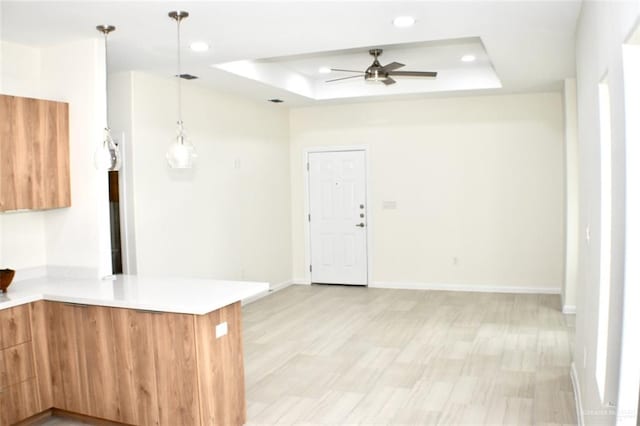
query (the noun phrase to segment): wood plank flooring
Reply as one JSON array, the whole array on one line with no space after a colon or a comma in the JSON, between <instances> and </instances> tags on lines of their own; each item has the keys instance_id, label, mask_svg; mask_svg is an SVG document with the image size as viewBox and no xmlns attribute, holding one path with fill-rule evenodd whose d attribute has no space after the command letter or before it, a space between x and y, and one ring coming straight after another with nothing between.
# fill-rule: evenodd
<instances>
[{"instance_id":1,"label":"wood plank flooring","mask_svg":"<svg viewBox=\"0 0 640 426\"><path fill-rule=\"evenodd\" d=\"M293 286L244 307L244 322L248 425L287 424L500 425L529 425L576 424L574 398L569 373L573 332L572 318L560 314L560 296L472 293L375 289L341 286Z\"/></svg>"},{"instance_id":2,"label":"wood plank flooring","mask_svg":"<svg viewBox=\"0 0 640 426\"><path fill-rule=\"evenodd\" d=\"M321 425L333 424L388 425L545 425L576 424L574 398L569 373L574 331L573 316L561 315L559 295L524 295L375 289L337 286L293 286L243 307L245 364L248 418L249 425ZM52 418L46 425L79 425L72 421Z\"/></svg>"}]
</instances>

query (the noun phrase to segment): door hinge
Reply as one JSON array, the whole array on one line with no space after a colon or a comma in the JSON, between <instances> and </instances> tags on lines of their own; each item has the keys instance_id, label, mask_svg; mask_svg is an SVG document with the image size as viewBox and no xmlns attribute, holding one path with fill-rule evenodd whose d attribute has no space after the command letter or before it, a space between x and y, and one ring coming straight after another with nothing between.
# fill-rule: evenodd
<instances>
[{"instance_id":1,"label":"door hinge","mask_svg":"<svg viewBox=\"0 0 640 426\"><path fill-rule=\"evenodd\" d=\"M312 266L311 264L309 268L310 272L312 272Z\"/></svg>"},{"instance_id":2,"label":"door hinge","mask_svg":"<svg viewBox=\"0 0 640 426\"><path fill-rule=\"evenodd\" d=\"M309 213L308 218L309 223L311 221L311 217Z\"/></svg>"},{"instance_id":3,"label":"door hinge","mask_svg":"<svg viewBox=\"0 0 640 426\"><path fill-rule=\"evenodd\" d=\"M307 171L311 170L310 169L309 163L308 161L306 165Z\"/></svg>"}]
</instances>

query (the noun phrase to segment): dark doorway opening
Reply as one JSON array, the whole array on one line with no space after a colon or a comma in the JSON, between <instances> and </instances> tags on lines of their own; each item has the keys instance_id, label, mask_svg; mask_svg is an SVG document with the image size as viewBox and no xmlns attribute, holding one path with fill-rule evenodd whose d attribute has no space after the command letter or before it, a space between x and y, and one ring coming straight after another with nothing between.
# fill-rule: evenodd
<instances>
[{"instance_id":1,"label":"dark doorway opening","mask_svg":"<svg viewBox=\"0 0 640 426\"><path fill-rule=\"evenodd\" d=\"M119 171L108 171L109 180L109 199L111 246L112 268L112 274L123 274L122 255L120 217L119 186Z\"/></svg>"}]
</instances>

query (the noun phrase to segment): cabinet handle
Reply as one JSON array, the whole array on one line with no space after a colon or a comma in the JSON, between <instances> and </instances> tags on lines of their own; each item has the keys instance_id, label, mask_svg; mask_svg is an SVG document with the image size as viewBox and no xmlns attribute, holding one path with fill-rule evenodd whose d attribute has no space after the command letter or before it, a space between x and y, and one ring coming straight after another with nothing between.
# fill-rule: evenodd
<instances>
[{"instance_id":1,"label":"cabinet handle","mask_svg":"<svg viewBox=\"0 0 640 426\"><path fill-rule=\"evenodd\" d=\"M133 311L140 313L145 313L159 315L163 314L166 312L160 311L148 310L140 309L136 309Z\"/></svg>"},{"instance_id":2,"label":"cabinet handle","mask_svg":"<svg viewBox=\"0 0 640 426\"><path fill-rule=\"evenodd\" d=\"M67 302L59 302L61 303L68 306L82 308L87 308L90 306L86 304Z\"/></svg>"}]
</instances>

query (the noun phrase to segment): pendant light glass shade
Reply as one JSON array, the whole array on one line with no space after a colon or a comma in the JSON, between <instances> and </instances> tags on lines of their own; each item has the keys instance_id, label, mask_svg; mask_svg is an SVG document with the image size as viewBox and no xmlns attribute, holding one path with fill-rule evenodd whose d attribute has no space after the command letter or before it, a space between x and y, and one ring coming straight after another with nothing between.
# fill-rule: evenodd
<instances>
[{"instance_id":1,"label":"pendant light glass shade","mask_svg":"<svg viewBox=\"0 0 640 426\"><path fill-rule=\"evenodd\" d=\"M176 74L178 89L178 110L177 133L174 141L170 146L166 154L166 158L170 167L180 169L188 169L193 167L197 154L193 145L188 140L184 128L182 118L182 99L181 82L182 78L181 65L181 49L180 26L181 21L189 16L189 13L185 11L173 11L167 15L177 22L177 74Z\"/></svg>"},{"instance_id":2,"label":"pendant light glass shade","mask_svg":"<svg viewBox=\"0 0 640 426\"><path fill-rule=\"evenodd\" d=\"M103 141L98 146L94 154L94 165L99 170L116 171L120 169L121 163L121 159L120 152L111 135L110 129L105 127Z\"/></svg>"},{"instance_id":3,"label":"pendant light glass shade","mask_svg":"<svg viewBox=\"0 0 640 426\"><path fill-rule=\"evenodd\" d=\"M115 31L116 27L109 25L100 25L95 28L104 35L105 51L105 90L106 112L106 126L104 130L104 135L102 141L98 143L94 155L94 165L98 170L113 171L119 170L121 165L121 157L119 149L112 137L109 125L108 102L108 47L107 38L109 33Z\"/></svg>"},{"instance_id":4,"label":"pendant light glass shade","mask_svg":"<svg viewBox=\"0 0 640 426\"><path fill-rule=\"evenodd\" d=\"M194 147L188 140L181 121L178 121L178 129L175 141L171 145L168 150L166 156L168 162L171 168L176 168L181 169L192 168L195 160L198 157Z\"/></svg>"}]
</instances>

